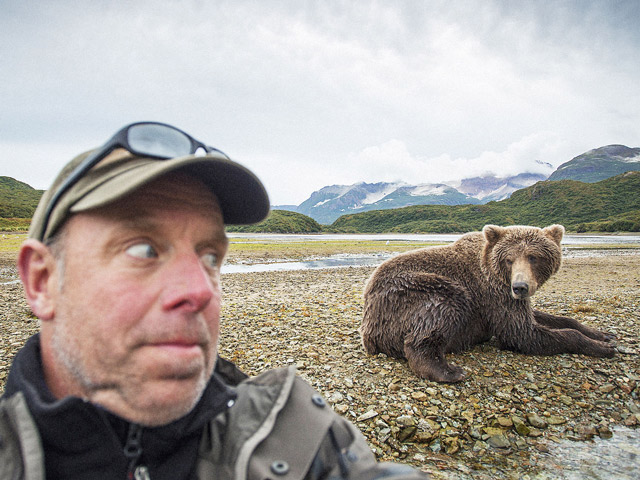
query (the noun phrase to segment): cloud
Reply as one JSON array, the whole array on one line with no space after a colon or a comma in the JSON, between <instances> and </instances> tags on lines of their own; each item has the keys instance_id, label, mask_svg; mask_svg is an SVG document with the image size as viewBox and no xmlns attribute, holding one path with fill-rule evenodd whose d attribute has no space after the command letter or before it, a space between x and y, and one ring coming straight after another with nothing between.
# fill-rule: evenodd
<instances>
[{"instance_id":1,"label":"cloud","mask_svg":"<svg viewBox=\"0 0 640 480\"><path fill-rule=\"evenodd\" d=\"M566 148L553 133L544 132L528 136L510 145L503 152L486 151L473 158L454 158L446 154L428 158L412 155L403 142L395 139L375 147L368 147L349 158L347 171L349 177L370 182L383 181L403 181L409 183L428 183L451 182L475 176L492 175L502 177L525 172L551 174L552 168L543 164L550 163L555 166L566 159Z\"/></svg>"},{"instance_id":2,"label":"cloud","mask_svg":"<svg viewBox=\"0 0 640 480\"><path fill-rule=\"evenodd\" d=\"M535 168L535 159L556 165L590 149L613 143L640 145L640 64L636 61L640 47L640 30L636 26L640 5L637 1L530 2L488 1L382 1L264 2L255 0L207 2L203 0L116 2L5 0L0 25L6 41L0 44L0 96L3 100L3 115L0 119L0 171L42 188L62 165L80 151L100 144L125 123L146 119L169 122L218 147L260 174L276 203L299 203L324 185L404 179L413 183L444 181L465 172L503 171L516 173L517 168ZM23 163L12 163L18 155Z\"/></svg>"},{"instance_id":3,"label":"cloud","mask_svg":"<svg viewBox=\"0 0 640 480\"><path fill-rule=\"evenodd\" d=\"M0 141L0 152L4 152L2 156L2 167L0 175L7 176L26 183L34 188L42 190L49 188L54 179L63 165L77 155L88 148L78 150L78 145L51 143L33 143L29 142L19 143L6 142Z\"/></svg>"}]
</instances>

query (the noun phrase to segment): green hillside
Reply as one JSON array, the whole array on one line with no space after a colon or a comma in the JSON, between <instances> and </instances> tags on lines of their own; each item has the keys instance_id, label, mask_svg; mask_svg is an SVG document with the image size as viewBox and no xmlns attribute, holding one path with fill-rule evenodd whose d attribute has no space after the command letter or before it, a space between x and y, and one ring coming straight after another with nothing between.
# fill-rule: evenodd
<instances>
[{"instance_id":1,"label":"green hillside","mask_svg":"<svg viewBox=\"0 0 640 480\"><path fill-rule=\"evenodd\" d=\"M454 206L438 205L423 205L387 210L379 210L343 216L329 226L322 226L310 217L298 213L282 210L273 210L266 220L256 225L227 227L229 232L276 233L319 233L325 231L351 233L379 233L388 232L411 233L448 233L478 230L488 223L503 225L522 224L544 226L554 223L562 223L569 231L586 232L640 231L640 172L631 171L596 183L585 183L573 180L545 181L514 192L509 199L480 205L471 204ZM9 177L0 177L0 231L26 230L43 191L34 189L28 185Z\"/></svg>"},{"instance_id":2,"label":"green hillside","mask_svg":"<svg viewBox=\"0 0 640 480\"><path fill-rule=\"evenodd\" d=\"M0 176L0 218L22 218L31 219L39 200L44 191L34 189L30 186L13 178L4 176Z\"/></svg>"},{"instance_id":3,"label":"green hillside","mask_svg":"<svg viewBox=\"0 0 640 480\"><path fill-rule=\"evenodd\" d=\"M390 232L412 233L427 232L434 233L463 232L477 230L490 223L504 225L522 224L544 226L554 223L563 224L569 231L640 231L640 172L629 172L595 183L586 183L569 180L539 182L532 186L514 192L510 198L499 202L491 202L484 205L432 206L428 205L408 207L395 210L376 211L342 216L330 226L331 231L342 232L377 233Z\"/></svg>"},{"instance_id":4,"label":"green hillside","mask_svg":"<svg viewBox=\"0 0 640 480\"><path fill-rule=\"evenodd\" d=\"M228 226L226 231L233 232L256 233L317 233L321 232L322 228L315 220L302 214L281 210L272 210L267 219L255 225L237 226Z\"/></svg>"}]
</instances>

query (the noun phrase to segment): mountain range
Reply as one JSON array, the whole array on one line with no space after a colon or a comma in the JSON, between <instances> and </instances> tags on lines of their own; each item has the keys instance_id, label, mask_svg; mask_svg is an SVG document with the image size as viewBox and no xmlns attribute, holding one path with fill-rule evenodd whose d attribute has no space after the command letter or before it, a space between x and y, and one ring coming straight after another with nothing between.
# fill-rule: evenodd
<instances>
[{"instance_id":1,"label":"mountain range","mask_svg":"<svg viewBox=\"0 0 640 480\"><path fill-rule=\"evenodd\" d=\"M610 145L589 151L561 165L549 176L548 180L559 180L568 179L580 181L587 183L594 183L628 171L636 171L640 170L640 148L630 148L623 145Z\"/></svg>"},{"instance_id":2,"label":"mountain range","mask_svg":"<svg viewBox=\"0 0 640 480\"><path fill-rule=\"evenodd\" d=\"M312 193L310 197L299 205L280 205L272 208L302 213L322 224L331 224L342 215L359 213L375 210L384 210L416 205L449 205L484 204L509 198L513 192L530 186L540 181L569 179L592 183L632 170L640 170L640 148L631 148L621 145L608 145L584 153L561 165L549 175L525 172L514 176L501 177L492 175L464 179L454 184L424 184L412 185L400 182L358 183L351 185L334 185L325 187ZM551 172L552 166L544 163Z\"/></svg>"},{"instance_id":3,"label":"mountain range","mask_svg":"<svg viewBox=\"0 0 640 480\"><path fill-rule=\"evenodd\" d=\"M628 171L619 175L593 183L580 182L575 180L543 181L517 191L508 199L481 205L459 205L455 206L429 205L412 206L394 210L381 210L341 216L327 230L343 233L453 233L477 231L487 224L508 225L532 225L541 227L556 223L564 225L568 232L640 232L640 171Z\"/></svg>"},{"instance_id":4,"label":"mountain range","mask_svg":"<svg viewBox=\"0 0 640 480\"><path fill-rule=\"evenodd\" d=\"M473 212L483 212L485 208L496 204L502 208L508 203L498 200L511 199L515 192L521 193L533 187L531 198L518 208L523 208L532 200L536 200L540 192L556 183L564 185L551 196L567 197L566 189L578 188L574 183L591 184L632 171L640 171L640 148L630 148L623 145L609 145L586 152L561 165L548 176L539 174L525 173L507 177L490 176L467 178L453 185L443 184L429 184L411 185L404 183L360 183L348 186L336 185L325 187L315 192L301 205L275 206L267 231L314 231L324 228L319 224L336 225L336 220L344 216L376 210L387 210L415 206L435 206L442 217L448 211L459 211L458 207L470 206ZM13 178L0 176L0 231L25 230L43 192ZM575 202L584 203L594 214L598 195L606 197L613 195L613 200L618 201L616 193L584 189L585 198L574 197ZM420 226L419 231L429 228L439 231L454 228L454 221L442 226L432 224ZM615 221L637 222L635 213L630 217L619 218ZM580 222L589 222L585 212ZM563 206L551 210L567 210L568 206ZM613 216L615 201L612 207L607 207ZM637 196L637 191L630 187L633 195ZM467 225L459 224L460 232ZM550 173L553 166L546 164ZM256 228L267 228L260 223ZM287 215L293 211L298 215ZM509 217L503 220L508 223Z\"/></svg>"}]
</instances>

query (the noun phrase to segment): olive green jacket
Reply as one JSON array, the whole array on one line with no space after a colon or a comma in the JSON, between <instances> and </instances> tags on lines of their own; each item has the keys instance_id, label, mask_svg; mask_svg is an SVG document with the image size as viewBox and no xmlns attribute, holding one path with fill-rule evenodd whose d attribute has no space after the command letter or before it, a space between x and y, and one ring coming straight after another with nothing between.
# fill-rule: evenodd
<instances>
[{"instance_id":1,"label":"olive green jacket","mask_svg":"<svg viewBox=\"0 0 640 480\"><path fill-rule=\"evenodd\" d=\"M399 480L423 479L427 476L404 465L377 463L362 434L350 423L335 413L319 394L309 385L296 375L293 367L273 370L248 379L230 363L226 362L221 366L226 378L237 381L237 400L233 406L210 421L204 430L199 449L197 472L199 479L320 479L329 478L372 479L384 477ZM13 479L41 480L45 478L43 453L38 432L22 394L18 393L0 403L0 480Z\"/></svg>"}]
</instances>

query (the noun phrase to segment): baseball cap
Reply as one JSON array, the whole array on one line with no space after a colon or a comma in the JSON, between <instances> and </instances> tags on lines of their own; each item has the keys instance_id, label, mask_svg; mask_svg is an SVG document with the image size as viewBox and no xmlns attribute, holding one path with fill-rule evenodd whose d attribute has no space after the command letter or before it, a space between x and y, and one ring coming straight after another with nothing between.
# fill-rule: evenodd
<instances>
[{"instance_id":1,"label":"baseball cap","mask_svg":"<svg viewBox=\"0 0 640 480\"><path fill-rule=\"evenodd\" d=\"M166 159L135 155L124 148L117 148L109 153L76 180L60 195L59 190L65 183L90 156L95 155L99 149L89 151L77 156L66 165L42 197L34 214L28 236L45 241L52 236L72 214L104 206L130 194L158 177L178 171L189 173L204 183L218 199L225 224L250 224L259 222L267 217L270 208L268 195L261 181L250 170L214 149L204 155L192 154Z\"/></svg>"}]
</instances>

